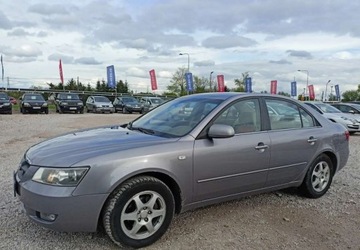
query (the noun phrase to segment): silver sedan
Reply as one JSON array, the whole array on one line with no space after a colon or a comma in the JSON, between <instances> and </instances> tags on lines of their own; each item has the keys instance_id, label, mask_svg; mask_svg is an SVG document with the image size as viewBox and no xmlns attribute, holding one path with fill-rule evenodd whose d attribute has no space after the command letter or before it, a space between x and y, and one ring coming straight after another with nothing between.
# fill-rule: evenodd
<instances>
[{"instance_id":1,"label":"silver sedan","mask_svg":"<svg viewBox=\"0 0 360 250\"><path fill-rule=\"evenodd\" d=\"M341 125L330 121L315 111L292 99L274 95L229 93L210 93L185 96L165 103L128 124L111 126L78 131L44 141L27 150L14 176L14 191L24 205L28 217L40 225L56 230L72 232L76 231L95 232L101 224L112 241L117 245L138 248L152 244L166 232L175 214L202 206L226 201L249 195L297 186L300 192L309 198L318 198L324 195L330 187L334 175L345 166L349 155L349 132Z\"/></svg>"}]
</instances>

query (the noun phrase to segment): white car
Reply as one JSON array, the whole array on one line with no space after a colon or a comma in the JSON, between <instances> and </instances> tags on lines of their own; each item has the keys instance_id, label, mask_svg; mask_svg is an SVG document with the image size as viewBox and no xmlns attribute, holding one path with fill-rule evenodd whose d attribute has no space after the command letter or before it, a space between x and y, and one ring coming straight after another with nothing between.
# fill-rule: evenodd
<instances>
[{"instance_id":1,"label":"white car","mask_svg":"<svg viewBox=\"0 0 360 250\"><path fill-rule=\"evenodd\" d=\"M337 123L341 124L347 128L351 135L357 132L360 132L360 121L357 119L351 114L347 114L342 112L329 104L320 102L305 102L305 104L311 107L330 120Z\"/></svg>"}]
</instances>

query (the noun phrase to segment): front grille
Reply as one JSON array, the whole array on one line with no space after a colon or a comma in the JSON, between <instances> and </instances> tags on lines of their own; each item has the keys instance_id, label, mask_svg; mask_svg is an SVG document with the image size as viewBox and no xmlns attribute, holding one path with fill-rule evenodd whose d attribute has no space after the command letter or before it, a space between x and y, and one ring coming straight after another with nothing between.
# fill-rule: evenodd
<instances>
[{"instance_id":1,"label":"front grille","mask_svg":"<svg viewBox=\"0 0 360 250\"><path fill-rule=\"evenodd\" d=\"M30 165L26 159L24 159L21 161L17 174L18 172L18 177L19 177L21 181L23 177L30 167Z\"/></svg>"}]
</instances>

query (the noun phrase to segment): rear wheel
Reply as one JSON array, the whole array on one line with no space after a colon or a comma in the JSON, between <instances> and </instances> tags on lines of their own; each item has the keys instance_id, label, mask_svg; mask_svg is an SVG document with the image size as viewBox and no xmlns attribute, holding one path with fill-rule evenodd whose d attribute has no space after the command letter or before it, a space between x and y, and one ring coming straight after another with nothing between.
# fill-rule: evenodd
<instances>
[{"instance_id":1,"label":"rear wheel","mask_svg":"<svg viewBox=\"0 0 360 250\"><path fill-rule=\"evenodd\" d=\"M106 232L113 241L115 243L120 246L126 246L136 248L145 247L155 242L165 233L171 222L174 214L175 202L171 190L159 179L147 176L140 176L127 181L113 192L106 204L103 216L103 224Z\"/></svg>"},{"instance_id":2,"label":"rear wheel","mask_svg":"<svg viewBox=\"0 0 360 250\"><path fill-rule=\"evenodd\" d=\"M318 198L322 196L327 192L331 185L334 173L334 168L332 163L330 159L327 155L323 154L318 156L312 164L308 171L302 184L300 188L304 195L310 198Z\"/></svg>"}]
</instances>

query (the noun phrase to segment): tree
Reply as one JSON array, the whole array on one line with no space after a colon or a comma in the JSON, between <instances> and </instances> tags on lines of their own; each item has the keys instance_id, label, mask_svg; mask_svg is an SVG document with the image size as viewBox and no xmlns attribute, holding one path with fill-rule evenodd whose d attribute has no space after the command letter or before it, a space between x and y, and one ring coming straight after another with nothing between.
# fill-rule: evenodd
<instances>
[{"instance_id":1,"label":"tree","mask_svg":"<svg viewBox=\"0 0 360 250\"><path fill-rule=\"evenodd\" d=\"M129 91L128 87L128 83L126 81L125 83L121 80L120 79L117 83L116 88L118 93L128 93Z\"/></svg>"},{"instance_id":2,"label":"tree","mask_svg":"<svg viewBox=\"0 0 360 250\"><path fill-rule=\"evenodd\" d=\"M239 92L245 92L245 84L246 78L250 77L249 76L249 72L244 72L246 73L242 73L242 79L234 79L234 81L236 88L235 87L234 91Z\"/></svg>"},{"instance_id":3,"label":"tree","mask_svg":"<svg viewBox=\"0 0 360 250\"><path fill-rule=\"evenodd\" d=\"M186 87L185 75L186 69L184 68L178 68L178 69L173 75L171 80L170 81L170 85L167 86L167 89L169 92L176 93L177 96L182 96L187 94Z\"/></svg>"},{"instance_id":4,"label":"tree","mask_svg":"<svg viewBox=\"0 0 360 250\"><path fill-rule=\"evenodd\" d=\"M194 93L202 93L206 92L206 86L208 82L208 80L203 77L201 78L197 76L194 76Z\"/></svg>"},{"instance_id":5,"label":"tree","mask_svg":"<svg viewBox=\"0 0 360 250\"><path fill-rule=\"evenodd\" d=\"M281 91L282 92L278 92L278 95L283 95L284 96L291 97L290 94L289 94L285 92Z\"/></svg>"},{"instance_id":6,"label":"tree","mask_svg":"<svg viewBox=\"0 0 360 250\"><path fill-rule=\"evenodd\" d=\"M345 91L342 95L343 97L343 101L356 101L360 100L360 95L359 90L348 90L350 91Z\"/></svg>"}]
</instances>

